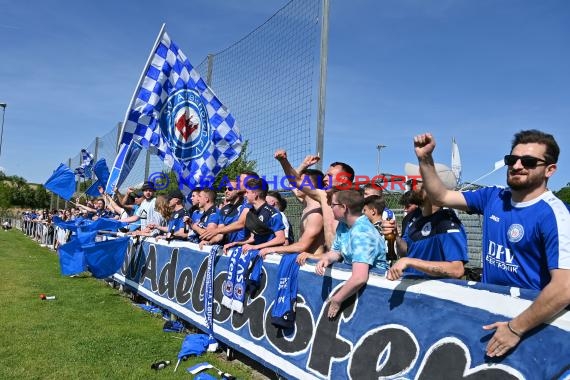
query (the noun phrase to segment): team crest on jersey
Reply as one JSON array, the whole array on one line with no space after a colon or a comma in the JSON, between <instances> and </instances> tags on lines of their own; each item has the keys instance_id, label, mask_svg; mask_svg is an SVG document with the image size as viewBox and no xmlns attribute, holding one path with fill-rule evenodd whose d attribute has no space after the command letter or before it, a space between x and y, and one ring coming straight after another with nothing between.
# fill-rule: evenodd
<instances>
[{"instance_id":1,"label":"team crest on jersey","mask_svg":"<svg viewBox=\"0 0 570 380\"><path fill-rule=\"evenodd\" d=\"M422 228L421 232L422 236L429 236L431 233L432 228L431 223L432 222L427 222Z\"/></svg>"},{"instance_id":2,"label":"team crest on jersey","mask_svg":"<svg viewBox=\"0 0 570 380\"><path fill-rule=\"evenodd\" d=\"M514 243L518 242L523 238L524 234L524 229L522 225L518 224L514 224L509 227L507 234L507 237L510 242Z\"/></svg>"},{"instance_id":3,"label":"team crest on jersey","mask_svg":"<svg viewBox=\"0 0 570 380\"><path fill-rule=\"evenodd\" d=\"M264 219L263 215L259 215L258 219L262 222L264 221Z\"/></svg>"},{"instance_id":4,"label":"team crest on jersey","mask_svg":"<svg viewBox=\"0 0 570 380\"><path fill-rule=\"evenodd\" d=\"M195 90L187 89L182 89L175 92L166 99L165 103L160 115L160 126L164 135L168 137L169 143L172 149L174 156L183 162L202 156L210 144L210 128L207 110L199 95Z\"/></svg>"}]
</instances>

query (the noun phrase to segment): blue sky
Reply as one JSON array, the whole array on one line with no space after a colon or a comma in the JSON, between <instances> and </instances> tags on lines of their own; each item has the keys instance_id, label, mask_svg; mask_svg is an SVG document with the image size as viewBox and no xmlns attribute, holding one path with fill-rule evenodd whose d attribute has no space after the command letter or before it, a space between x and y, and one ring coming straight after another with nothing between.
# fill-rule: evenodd
<instances>
[{"instance_id":1,"label":"blue sky","mask_svg":"<svg viewBox=\"0 0 570 380\"><path fill-rule=\"evenodd\" d=\"M400 174L406 161L415 162L411 137L425 131L433 132L437 141L435 160L449 165L452 137L458 141L462 159L464 181L474 180L493 168L493 163L509 151L512 135L522 129L537 128L554 134L562 150L558 171L549 184L555 191L570 182L570 132L570 3L566 1L505 1L331 0L324 162L343 161L351 163L359 174L375 175L377 166L377 144L388 145L381 152L381 171ZM222 50L262 23L287 2L258 0L188 1L176 8L167 9L163 1L110 1L0 0L0 102L7 103L0 165L8 173L22 176L31 182L44 182L62 159L76 154L80 148L111 129L123 117L149 51L162 22L166 22L169 33L196 66L209 53ZM487 184L505 184L505 168L481 181Z\"/></svg>"}]
</instances>

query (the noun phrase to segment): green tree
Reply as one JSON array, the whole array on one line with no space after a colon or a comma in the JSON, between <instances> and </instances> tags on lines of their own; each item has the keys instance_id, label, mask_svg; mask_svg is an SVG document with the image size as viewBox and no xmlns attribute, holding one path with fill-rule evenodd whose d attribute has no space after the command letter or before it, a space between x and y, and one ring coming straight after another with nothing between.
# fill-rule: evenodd
<instances>
[{"instance_id":1,"label":"green tree","mask_svg":"<svg viewBox=\"0 0 570 380\"><path fill-rule=\"evenodd\" d=\"M11 205L11 190L10 186L3 181L0 181L0 212L7 210Z\"/></svg>"},{"instance_id":2,"label":"green tree","mask_svg":"<svg viewBox=\"0 0 570 380\"><path fill-rule=\"evenodd\" d=\"M230 179L236 179L241 172L248 171L255 171L257 163L255 160L250 160L247 150L248 146L248 140L246 140L243 145L239 157L231 164L225 168L221 170L219 174L218 174L214 183L214 189L219 189L220 181L225 178Z\"/></svg>"},{"instance_id":3,"label":"green tree","mask_svg":"<svg viewBox=\"0 0 570 380\"><path fill-rule=\"evenodd\" d=\"M569 183L564 187L559 190L560 191L554 192L555 195L563 201L569 204L570 204L570 183Z\"/></svg>"},{"instance_id":4,"label":"green tree","mask_svg":"<svg viewBox=\"0 0 570 380\"><path fill-rule=\"evenodd\" d=\"M34 191L33 193L34 205L35 208L45 208L49 207L50 203L50 196L46 189L42 186L38 186Z\"/></svg>"}]
</instances>

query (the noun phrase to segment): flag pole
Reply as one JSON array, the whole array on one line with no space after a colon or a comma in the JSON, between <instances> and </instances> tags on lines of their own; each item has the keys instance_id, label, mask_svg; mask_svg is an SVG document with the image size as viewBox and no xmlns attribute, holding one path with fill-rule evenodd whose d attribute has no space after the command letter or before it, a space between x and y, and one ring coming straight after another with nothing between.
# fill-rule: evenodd
<instances>
[{"instance_id":1,"label":"flag pole","mask_svg":"<svg viewBox=\"0 0 570 380\"><path fill-rule=\"evenodd\" d=\"M495 162L495 168L491 171L487 173L482 176L471 182L465 182L465 186L464 186L458 190L461 191L465 189L470 185L475 183L475 184L482 179L490 175L505 166L504 165L498 166L497 163L499 162L498 160L496 164Z\"/></svg>"},{"instance_id":2,"label":"flag pole","mask_svg":"<svg viewBox=\"0 0 570 380\"><path fill-rule=\"evenodd\" d=\"M123 146L122 141L125 127L130 113L137 98L137 93L140 89L153 58L156 50L165 30L165 23L163 23L158 34L154 44L148 57L145 66L144 66L128 106L122 123L121 124L116 147L117 152L109 178L105 187L109 193L113 193L113 191L110 187L110 181L114 178L118 181L123 170L122 163L120 168L115 169L115 165L118 158L121 154L128 154L131 148L133 141L131 140L128 145Z\"/></svg>"},{"instance_id":3,"label":"flag pole","mask_svg":"<svg viewBox=\"0 0 570 380\"><path fill-rule=\"evenodd\" d=\"M166 24L163 23L155 41L145 65L142 71L138 82L133 93L132 97L126 112L123 122L121 126L121 131L119 135L120 137L117 142L117 149L119 148L125 126L127 122L130 111L135 101L137 96L137 92L142 84L146 75L147 70L154 56L157 47L161 39L165 29Z\"/></svg>"}]
</instances>

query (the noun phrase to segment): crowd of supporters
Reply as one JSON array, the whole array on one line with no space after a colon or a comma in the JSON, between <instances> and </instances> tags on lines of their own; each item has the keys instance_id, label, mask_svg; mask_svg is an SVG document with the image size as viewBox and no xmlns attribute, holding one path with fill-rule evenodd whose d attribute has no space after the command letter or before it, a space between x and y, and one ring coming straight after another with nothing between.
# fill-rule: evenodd
<instances>
[{"instance_id":1,"label":"crowd of supporters","mask_svg":"<svg viewBox=\"0 0 570 380\"><path fill-rule=\"evenodd\" d=\"M470 192L454 191L456 184L446 173L439 172L431 156L436 142L429 133L414 138L419 165L412 168L410 190L400 200L407 214L400 229L394 220L393 212L386 207L381 188L373 186L351 186L349 190L339 190L354 181L354 171L347 163L333 162L325 173L309 168L321 159L317 156L307 156L297 169L292 167L284 150L277 150L274 155L294 189L294 194L304 206L301 216L300 235L296 238L284 212L288 204L278 192L269 192L268 184L255 172L243 172L225 187L223 202L216 204L217 193L210 188L194 189L190 197L191 205L186 209L185 196L178 190L157 196L153 182L146 182L139 191L129 188L124 195L116 191L113 197L102 193L98 199L72 202L73 207L65 210L36 210L23 213L23 230L42 244L55 249L69 239L69 233L53 227L52 218L57 216L63 220L111 218L128 223L123 233L169 240L184 240L201 245L222 245L226 253L252 254L264 258L269 254L296 254L296 262L302 266L308 258L316 260L315 271L322 276L331 264L341 261L352 266L352 275L329 299L328 317L335 318L345 300L366 285L371 267L385 270L387 280L397 280L405 276L461 278L465 272L464 266L468 261L466 232L455 212L450 207L486 215L495 224L484 223L484 243L483 282L541 290L536 302L541 308L531 307L509 322L500 321L483 328L496 331L487 348L487 356L501 356L517 344L525 333L554 315L569 304L570 262L567 246L568 208L547 189L547 181L556 171L559 148L553 136L534 130L516 133L509 155L505 156L508 188L491 187ZM508 223L516 215L517 223Z\"/></svg>"}]
</instances>

